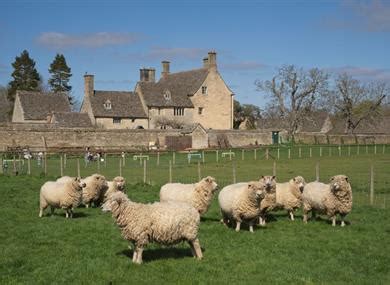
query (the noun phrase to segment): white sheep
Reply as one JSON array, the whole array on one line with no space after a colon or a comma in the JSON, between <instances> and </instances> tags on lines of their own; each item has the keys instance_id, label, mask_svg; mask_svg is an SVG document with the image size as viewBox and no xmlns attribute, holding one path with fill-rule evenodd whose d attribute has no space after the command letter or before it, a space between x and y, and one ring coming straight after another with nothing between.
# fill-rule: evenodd
<instances>
[{"instance_id":1,"label":"white sheep","mask_svg":"<svg viewBox=\"0 0 390 285\"><path fill-rule=\"evenodd\" d=\"M44 211L49 205L51 208L51 214L53 214L55 208L63 208L66 212L66 218L70 217L71 219L73 216L73 209L77 207L81 203L82 190L85 184L80 178L74 178L64 183L49 181L43 184L40 191L40 208L39 217L42 217Z\"/></svg>"},{"instance_id":2,"label":"white sheep","mask_svg":"<svg viewBox=\"0 0 390 285\"><path fill-rule=\"evenodd\" d=\"M226 186L220 192L218 196L218 200L224 224L227 225L232 221L236 221L236 231L239 232L242 221L248 222L250 231L253 232L253 222L259 217L260 211L260 201L265 197L265 185L257 181L253 181L246 183L238 183Z\"/></svg>"},{"instance_id":3,"label":"white sheep","mask_svg":"<svg viewBox=\"0 0 390 285\"><path fill-rule=\"evenodd\" d=\"M262 227L266 225L266 215L269 211L273 210L276 205L276 176L262 176L260 180L260 182L264 184L266 192L265 193L265 197L261 200L260 205L260 212L259 223Z\"/></svg>"},{"instance_id":4,"label":"white sheep","mask_svg":"<svg viewBox=\"0 0 390 285\"><path fill-rule=\"evenodd\" d=\"M202 259L202 253L198 237L198 233L200 218L198 211L189 204L176 202L156 202L152 204L144 204L132 202L123 192L116 192L103 204L102 209L104 212L111 211L112 215L120 229L124 238L132 243L134 247L133 262L138 264L142 263L142 253L144 248L148 243L153 242L165 245L171 245L176 244L182 241L187 241L195 258Z\"/></svg>"},{"instance_id":5,"label":"white sheep","mask_svg":"<svg viewBox=\"0 0 390 285\"><path fill-rule=\"evenodd\" d=\"M92 205L93 202L97 207L103 200L103 198L104 194L108 187L107 181L106 181L105 177L99 174L94 174L92 175L87 177L82 180L86 183L86 187L83 188L82 197L82 202L86 207L87 208Z\"/></svg>"},{"instance_id":6,"label":"white sheep","mask_svg":"<svg viewBox=\"0 0 390 285\"><path fill-rule=\"evenodd\" d=\"M303 219L304 223L307 223L307 218L308 212L312 211L312 217L315 218L315 211L321 214L325 214L332 219L332 226L336 226L336 215L340 213L341 219L341 227L345 226L344 218L352 210L352 189L347 176L343 175L332 176L329 184L326 184L318 182L312 182L305 185L302 195L303 207Z\"/></svg>"},{"instance_id":7,"label":"white sheep","mask_svg":"<svg viewBox=\"0 0 390 285\"><path fill-rule=\"evenodd\" d=\"M218 188L218 185L213 177L208 176L197 183L193 184L170 183L163 185L160 191L160 201L163 202L168 201L172 201L183 202L188 203L198 210L201 215L206 213L211 204L214 194Z\"/></svg>"},{"instance_id":8,"label":"white sheep","mask_svg":"<svg viewBox=\"0 0 390 285\"><path fill-rule=\"evenodd\" d=\"M302 192L306 183L302 176L298 176L293 178L289 182L281 183L276 183L276 204L272 209L275 210L283 209L287 210L291 220L294 220L294 211L301 207L302 201Z\"/></svg>"},{"instance_id":9,"label":"white sheep","mask_svg":"<svg viewBox=\"0 0 390 285\"><path fill-rule=\"evenodd\" d=\"M114 178L113 181L108 181L107 183L108 187L106 191L104 191L103 196L103 202L106 202L109 197L114 193L120 191L120 192L124 192L125 190L125 178L120 176L118 176Z\"/></svg>"}]
</instances>

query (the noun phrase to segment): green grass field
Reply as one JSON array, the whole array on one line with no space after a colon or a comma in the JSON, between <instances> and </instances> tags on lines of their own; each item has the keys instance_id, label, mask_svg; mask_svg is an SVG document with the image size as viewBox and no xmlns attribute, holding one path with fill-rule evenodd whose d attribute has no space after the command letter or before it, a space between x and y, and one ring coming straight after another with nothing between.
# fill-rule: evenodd
<instances>
[{"instance_id":1,"label":"green grass field","mask_svg":"<svg viewBox=\"0 0 390 285\"><path fill-rule=\"evenodd\" d=\"M132 253L110 215L102 213L99 209L77 208L73 220L66 220L62 210L57 210L55 215L38 218L39 188L45 181L54 179L60 174L59 158L54 156L48 158L47 177L32 161L31 168L32 175L0 175L1 192L3 200L0 210L1 229L0 234L0 284L105 284L226 283L257 284L261 283L324 284L346 283L353 284L390 284L390 206L390 153L375 153L361 149L362 153L338 154L337 150L329 156L325 149L322 156L312 154L310 159L307 148L301 150L301 156L294 150L292 158L288 159L286 149L281 150L279 160L274 149L270 154L275 157L278 181L284 181L298 174L303 175L307 181L315 180L315 163L320 162L320 179L325 182L332 175L343 173L350 177L354 193L354 207L347 219L348 225L344 228L331 226L325 217L303 225L299 211L295 222L289 221L285 212L273 213L266 228L256 228L252 235L245 227L239 234L219 223L220 217L216 199L211 208L202 219L199 236L205 259L198 261L193 259L186 243L169 248L151 244L144 250L144 262L141 266L130 263ZM195 160L189 165L184 154L175 154L175 165L171 153L162 155L158 166L154 155L147 163L146 181L151 184L142 184L144 167L129 156L121 173L128 180L127 193L133 201L149 202L158 200L159 187L169 179L169 159L172 164L172 181L193 182L198 179L198 164ZM235 160L220 157L217 164L214 152L206 153L205 162L200 163L201 176L214 175L221 186L231 183L235 176L237 182L257 179L261 175L271 174L273 170L273 159L266 160L259 150L255 160L253 151L246 150L242 161L242 150L236 150ZM80 168L82 176L99 171L110 179L119 174L119 159L111 155L107 160L107 165L94 163L84 167L82 159ZM375 197L373 206L369 206L370 166L372 162L375 172ZM75 175L77 171L75 158L69 157L64 175Z\"/></svg>"}]
</instances>

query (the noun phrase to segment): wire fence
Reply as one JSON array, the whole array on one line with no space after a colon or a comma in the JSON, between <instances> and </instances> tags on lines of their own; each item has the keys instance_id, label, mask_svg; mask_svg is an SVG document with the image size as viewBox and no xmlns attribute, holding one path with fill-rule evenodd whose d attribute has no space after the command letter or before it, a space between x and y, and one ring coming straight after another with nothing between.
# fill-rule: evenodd
<instances>
[{"instance_id":1,"label":"wire fence","mask_svg":"<svg viewBox=\"0 0 390 285\"><path fill-rule=\"evenodd\" d=\"M307 146L287 147L262 147L250 149L239 149L211 150L184 152L160 152L103 154L90 160L83 154L57 153L47 153L33 154L31 158L25 159L22 154L3 153L1 160L1 169L2 175L22 175L45 176L49 179L66 175L83 177L96 173L102 174L109 179L119 175L125 177L128 184L143 183L154 185L160 185L170 182L193 183L199 181L202 177L211 176L215 177L220 187L238 182L256 180L262 175L276 175L278 181L287 181L296 175L301 175L308 181L318 180L326 183L332 175L345 174L349 176L353 188L355 203L387 207L386 202L390 196L390 147L386 145L319 145Z\"/></svg>"}]
</instances>

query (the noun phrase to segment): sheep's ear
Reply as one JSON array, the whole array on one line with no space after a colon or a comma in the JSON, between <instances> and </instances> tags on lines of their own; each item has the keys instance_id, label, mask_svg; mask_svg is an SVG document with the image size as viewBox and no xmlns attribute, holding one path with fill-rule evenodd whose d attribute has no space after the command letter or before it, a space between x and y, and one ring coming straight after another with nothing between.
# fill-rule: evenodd
<instances>
[{"instance_id":1,"label":"sheep's ear","mask_svg":"<svg viewBox=\"0 0 390 285\"><path fill-rule=\"evenodd\" d=\"M345 179L348 183L349 181L349 180L348 176L345 176Z\"/></svg>"},{"instance_id":2,"label":"sheep's ear","mask_svg":"<svg viewBox=\"0 0 390 285\"><path fill-rule=\"evenodd\" d=\"M207 183L211 183L211 181L210 177L206 177L205 180Z\"/></svg>"},{"instance_id":3,"label":"sheep's ear","mask_svg":"<svg viewBox=\"0 0 390 285\"><path fill-rule=\"evenodd\" d=\"M333 181L335 179L334 175L333 178L332 176L330 180Z\"/></svg>"},{"instance_id":4,"label":"sheep's ear","mask_svg":"<svg viewBox=\"0 0 390 285\"><path fill-rule=\"evenodd\" d=\"M296 178L294 176L293 181L296 182Z\"/></svg>"},{"instance_id":5,"label":"sheep's ear","mask_svg":"<svg viewBox=\"0 0 390 285\"><path fill-rule=\"evenodd\" d=\"M272 177L272 180L275 180L276 178L276 176L274 174Z\"/></svg>"}]
</instances>

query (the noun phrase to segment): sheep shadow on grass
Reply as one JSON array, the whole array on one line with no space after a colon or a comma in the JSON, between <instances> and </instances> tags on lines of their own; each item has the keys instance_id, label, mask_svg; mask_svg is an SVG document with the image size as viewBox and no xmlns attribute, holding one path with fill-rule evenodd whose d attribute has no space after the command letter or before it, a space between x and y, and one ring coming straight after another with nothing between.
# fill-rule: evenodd
<instances>
[{"instance_id":1,"label":"sheep shadow on grass","mask_svg":"<svg viewBox=\"0 0 390 285\"><path fill-rule=\"evenodd\" d=\"M190 247L186 248L167 247L157 248L153 248L149 249L145 248L142 255L143 263L152 262L157 260L168 259L180 259L188 257L192 258L193 256ZM131 260L133 256L133 250L129 249L125 249L117 253L117 255L124 255L128 257ZM204 253L205 252L204 248L202 248L202 252Z\"/></svg>"},{"instance_id":2,"label":"sheep shadow on grass","mask_svg":"<svg viewBox=\"0 0 390 285\"><path fill-rule=\"evenodd\" d=\"M84 218L89 216L90 215L83 212L74 212L72 218L68 218L71 219L73 219ZM59 212L54 212L53 214L49 213L43 215L43 217L61 217L65 218L66 216L64 212L63 213Z\"/></svg>"}]
</instances>

